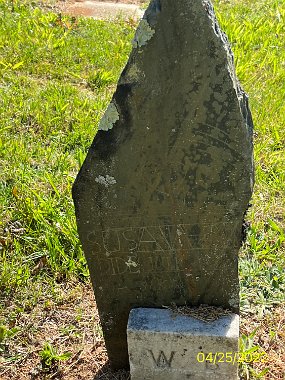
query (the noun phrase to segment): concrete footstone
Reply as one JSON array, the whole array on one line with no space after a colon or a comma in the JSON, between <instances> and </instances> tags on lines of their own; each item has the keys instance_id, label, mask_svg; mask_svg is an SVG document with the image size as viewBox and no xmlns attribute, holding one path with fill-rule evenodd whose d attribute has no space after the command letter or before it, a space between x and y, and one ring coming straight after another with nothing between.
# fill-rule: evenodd
<instances>
[{"instance_id":1,"label":"concrete footstone","mask_svg":"<svg viewBox=\"0 0 285 380\"><path fill-rule=\"evenodd\" d=\"M238 358L239 316L235 314L223 316L212 322L205 322L189 316L175 314L169 309L137 308L132 310L129 317L127 333L131 376L131 380L182 380L186 379L197 380L238 380Z\"/></svg>"}]
</instances>

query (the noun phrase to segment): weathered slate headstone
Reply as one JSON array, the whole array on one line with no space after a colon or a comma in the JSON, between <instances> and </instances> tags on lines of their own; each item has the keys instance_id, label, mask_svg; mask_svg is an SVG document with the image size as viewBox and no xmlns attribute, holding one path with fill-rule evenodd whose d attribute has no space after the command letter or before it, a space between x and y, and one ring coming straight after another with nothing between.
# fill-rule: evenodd
<instances>
[{"instance_id":1,"label":"weathered slate headstone","mask_svg":"<svg viewBox=\"0 0 285 380\"><path fill-rule=\"evenodd\" d=\"M99 125L99 129L74 185L73 191L79 234L88 262L110 361L114 368L128 367L126 329L129 311L135 307L159 307L173 303L177 305L195 305L200 304L219 305L237 312L239 308L238 262L237 255L241 241L243 218L252 192L253 178L252 145L252 122L246 96L236 78L230 47L215 18L211 3L206 0L152 0L137 30L133 43L134 48L119 81L116 92Z\"/></svg>"}]
</instances>

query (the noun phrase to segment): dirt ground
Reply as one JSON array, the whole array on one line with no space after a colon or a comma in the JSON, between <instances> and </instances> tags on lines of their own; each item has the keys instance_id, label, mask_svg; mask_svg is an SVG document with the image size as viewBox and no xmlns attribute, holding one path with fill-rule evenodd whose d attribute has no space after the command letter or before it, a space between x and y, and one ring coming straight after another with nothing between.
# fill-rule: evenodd
<instances>
[{"instance_id":1,"label":"dirt ground","mask_svg":"<svg viewBox=\"0 0 285 380\"><path fill-rule=\"evenodd\" d=\"M96 1L112 3L125 4L133 4L140 5L146 3L146 0L96 0ZM69 4L80 3L84 2L84 0L59 0L59 3L62 4ZM93 1L91 0L90 0L88 1Z\"/></svg>"},{"instance_id":2,"label":"dirt ground","mask_svg":"<svg viewBox=\"0 0 285 380\"><path fill-rule=\"evenodd\" d=\"M14 325L19 328L19 333L4 346L4 352L0 358L0 380L7 380L131 380L128 371L112 372L109 366L97 309L91 285L74 282L58 285L57 293L59 298L55 301L53 296L46 298L32 309L20 314ZM260 319L255 315L241 317L241 334L249 334L256 329L255 341L266 351L266 361L255 365L256 370L261 371L268 367L268 373L264 379L269 380L283 380L285 357L284 335L285 329L285 317L282 313L282 309L277 308L272 314ZM70 356L67 361L56 361L48 368L43 367L41 352L48 341L59 355L68 352ZM10 315L15 312L12 300L7 302L6 312ZM269 334L277 328L274 337Z\"/></svg>"},{"instance_id":3,"label":"dirt ground","mask_svg":"<svg viewBox=\"0 0 285 380\"><path fill-rule=\"evenodd\" d=\"M97 1L104 2L110 2L117 3L134 4L138 4L138 5L142 4L146 2L146 0L99 0ZM81 1L85 1L83 0L73 0L71 1L76 1L80 2Z\"/></svg>"},{"instance_id":4,"label":"dirt ground","mask_svg":"<svg viewBox=\"0 0 285 380\"><path fill-rule=\"evenodd\" d=\"M96 19L107 19L105 20L113 19L120 15L129 18L139 19L142 15L142 12L140 8L146 2L143 0L96 0L98 1L92 0L85 1L83 0L61 0L57 2L55 7L61 12L75 17L80 16L92 17Z\"/></svg>"},{"instance_id":5,"label":"dirt ground","mask_svg":"<svg viewBox=\"0 0 285 380\"><path fill-rule=\"evenodd\" d=\"M46 300L44 304L40 303L32 310L20 314L15 326L20 329L18 334L4 346L4 352L0 357L0 380L46 380L50 379L63 380L129 380L129 373L125 371L114 373L110 369L95 301L91 285L85 285L78 283L60 285L58 290L61 294L62 300L61 304L54 303L52 298ZM41 361L41 352L46 342L49 342L59 356L67 352L71 355L68 360L56 361L48 368L44 368ZM11 306L7 305L7 313Z\"/></svg>"}]
</instances>

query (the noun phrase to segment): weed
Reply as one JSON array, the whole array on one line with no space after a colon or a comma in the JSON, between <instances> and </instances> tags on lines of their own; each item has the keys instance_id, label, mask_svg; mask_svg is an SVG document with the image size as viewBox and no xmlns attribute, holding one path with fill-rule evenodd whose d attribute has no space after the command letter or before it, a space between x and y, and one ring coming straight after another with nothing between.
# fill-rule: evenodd
<instances>
[{"instance_id":1,"label":"weed","mask_svg":"<svg viewBox=\"0 0 285 380\"><path fill-rule=\"evenodd\" d=\"M248 335L242 334L239 340L239 357L241 358L240 365L240 374L242 378L247 380L253 377L257 379L263 377L269 370L269 368L265 368L262 372L258 373L253 369L252 364L255 358L259 361L263 360L267 353L261 351L259 345L254 344L254 339L256 334L256 330Z\"/></svg>"},{"instance_id":2,"label":"weed","mask_svg":"<svg viewBox=\"0 0 285 380\"><path fill-rule=\"evenodd\" d=\"M100 70L96 70L93 74L92 73L89 77L87 81L88 84L91 89L94 90L102 88L107 86L113 83L114 81L114 77L112 73L101 69L102 70L98 69Z\"/></svg>"},{"instance_id":3,"label":"weed","mask_svg":"<svg viewBox=\"0 0 285 380\"><path fill-rule=\"evenodd\" d=\"M45 343L43 348L39 353L41 360L42 367L44 371L49 372L53 371L58 368L59 364L61 361L65 361L69 359L71 355L71 353L67 352L68 353L59 354L54 346L52 346L49 342Z\"/></svg>"}]
</instances>

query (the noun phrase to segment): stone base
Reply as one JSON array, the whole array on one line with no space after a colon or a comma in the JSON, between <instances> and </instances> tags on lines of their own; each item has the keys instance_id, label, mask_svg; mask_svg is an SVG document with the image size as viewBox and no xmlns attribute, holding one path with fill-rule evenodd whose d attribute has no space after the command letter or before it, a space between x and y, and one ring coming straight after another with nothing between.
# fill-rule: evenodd
<instances>
[{"instance_id":1,"label":"stone base","mask_svg":"<svg viewBox=\"0 0 285 380\"><path fill-rule=\"evenodd\" d=\"M153 309L140 308L131 310L129 318L127 331L130 366L132 380L182 380L186 379L197 380L238 380L238 349L239 327L239 316L234 314L224 316L213 322L204 322L189 316L178 315L167 309Z\"/></svg>"}]
</instances>

